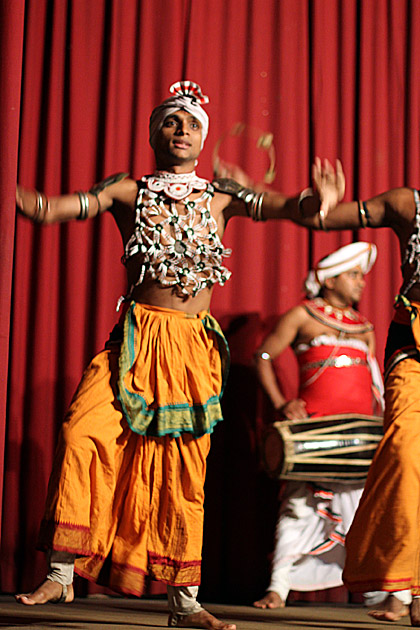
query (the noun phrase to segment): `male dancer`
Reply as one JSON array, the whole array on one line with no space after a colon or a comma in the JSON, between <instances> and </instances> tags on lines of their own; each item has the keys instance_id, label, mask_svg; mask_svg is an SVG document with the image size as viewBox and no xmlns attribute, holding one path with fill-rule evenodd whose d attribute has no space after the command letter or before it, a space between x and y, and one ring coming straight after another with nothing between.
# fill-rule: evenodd
<instances>
[{"instance_id":1,"label":"male dancer","mask_svg":"<svg viewBox=\"0 0 420 630\"><path fill-rule=\"evenodd\" d=\"M370 243L358 242L344 246L321 260L309 274L305 284L306 293L309 298L282 315L271 334L265 339L255 355L257 375L280 419L297 420L312 416L321 416L350 413L369 415L382 411L382 382L375 356L375 338L372 324L352 307L360 300L365 284L365 275L371 270L376 258L376 246ZM345 557L344 542L363 489L363 481L352 484L334 483L307 483L299 481L288 481L283 487L270 584L264 597L253 604L259 608L275 608L284 606L290 589L301 591L318 590L339 586ZM272 361L288 347L292 347L298 361L300 377L298 398L287 400L281 392Z\"/></svg>"},{"instance_id":2,"label":"male dancer","mask_svg":"<svg viewBox=\"0 0 420 630\"><path fill-rule=\"evenodd\" d=\"M49 485L45 514L39 537L39 547L49 552L49 570L46 580L30 594L16 595L21 604L32 605L58 600L68 602L73 599L73 571L121 592L141 595L145 572L168 585L171 626L234 630L236 625L221 622L201 607L196 598L200 581L205 469L212 429L221 418L220 399L227 371L227 348L221 329L209 312L213 286L226 283L230 275L223 262L230 252L220 242L228 220L233 216L249 216L254 219L289 218L301 222L299 199L279 194L269 195L259 194L228 181L218 182L218 189L195 174L194 168L208 131L208 117L202 106L208 101L197 85L187 81L172 85L172 96L153 110L150 120L150 143L156 156L156 172L137 181L124 174L113 175L86 192L47 198L46 194L17 186L17 204L23 214L35 221L47 224L74 219L84 220L108 210L113 215L123 239L129 291L121 300L124 307L120 330L91 362L84 374L64 422ZM316 195L305 204L312 215L335 206L344 194L342 177L332 177L327 172Z\"/></svg>"},{"instance_id":3,"label":"male dancer","mask_svg":"<svg viewBox=\"0 0 420 630\"><path fill-rule=\"evenodd\" d=\"M384 436L375 453L360 502L346 540L347 549L343 580L350 591L371 593L373 608L369 614L379 620L394 621L409 613L412 626L420 627L420 461L419 453L420 419L420 198L418 190L402 187L387 191L368 200L340 204L326 215L321 208L317 222L312 216L307 222L322 229L354 229L366 227L376 228L389 227L398 237L401 255L402 284L395 303L395 314L390 326L385 354L385 393ZM313 172L315 185L319 186L323 178L328 177L329 167L323 169L317 159ZM304 215L306 200L301 205Z\"/></svg>"},{"instance_id":4,"label":"male dancer","mask_svg":"<svg viewBox=\"0 0 420 630\"><path fill-rule=\"evenodd\" d=\"M418 394L420 386L420 192L407 186L386 191L365 201L360 200L336 205L321 203L319 210L315 215L311 189L304 189L298 200L299 216L287 202L279 212L280 216L309 228L323 230L341 230L366 228L391 228L398 238L401 258L402 284L395 303L395 314L390 326L385 354L385 386L384 437L375 453L360 502L346 539L346 558L342 581L352 591L365 593L366 602L372 604L370 615L379 620L396 621L409 613L412 626L420 627L420 525L418 517L420 510L420 460L418 447L420 432L420 399ZM318 191L331 185L344 196L345 178L339 161L335 171L330 163L316 158L313 170L313 184ZM264 199L263 210L266 215L269 206L279 200L276 193L268 193Z\"/></svg>"}]
</instances>

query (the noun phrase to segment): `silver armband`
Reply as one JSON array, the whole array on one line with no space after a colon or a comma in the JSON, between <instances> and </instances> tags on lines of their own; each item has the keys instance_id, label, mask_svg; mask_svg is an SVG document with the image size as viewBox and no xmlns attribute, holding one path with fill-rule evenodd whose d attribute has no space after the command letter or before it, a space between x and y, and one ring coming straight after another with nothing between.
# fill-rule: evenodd
<instances>
[{"instance_id":1,"label":"silver armband","mask_svg":"<svg viewBox=\"0 0 420 630\"><path fill-rule=\"evenodd\" d=\"M99 194L109 186L119 182L126 178L129 174L124 172L120 172L107 177L105 179L91 187L88 191L91 194L95 196L97 204L97 214L100 214L102 212L101 203L99 198ZM81 205L82 208L82 202Z\"/></svg>"},{"instance_id":2,"label":"silver armband","mask_svg":"<svg viewBox=\"0 0 420 630\"><path fill-rule=\"evenodd\" d=\"M245 203L247 214L250 217L255 221L263 221L265 220L262 214L262 205L264 193L258 193L251 189L242 186L237 182L230 178L219 178L212 181L213 185L218 192L229 194L241 200Z\"/></svg>"},{"instance_id":3,"label":"silver armband","mask_svg":"<svg viewBox=\"0 0 420 630\"><path fill-rule=\"evenodd\" d=\"M128 176L128 173L120 172L107 177L105 179L91 187L88 192L96 196L106 188L111 185L120 182Z\"/></svg>"},{"instance_id":4,"label":"silver armband","mask_svg":"<svg viewBox=\"0 0 420 630\"><path fill-rule=\"evenodd\" d=\"M262 359L267 361L271 361L272 360L271 356L268 352L262 351L263 352L257 351L254 355L255 359L261 358Z\"/></svg>"}]
</instances>

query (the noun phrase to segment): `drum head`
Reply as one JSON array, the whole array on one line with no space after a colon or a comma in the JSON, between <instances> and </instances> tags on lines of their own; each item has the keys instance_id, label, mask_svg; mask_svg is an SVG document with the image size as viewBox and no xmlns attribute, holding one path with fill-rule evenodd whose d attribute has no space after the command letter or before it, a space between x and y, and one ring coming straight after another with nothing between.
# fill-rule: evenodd
<instances>
[{"instance_id":1,"label":"drum head","mask_svg":"<svg viewBox=\"0 0 420 630\"><path fill-rule=\"evenodd\" d=\"M283 440L277 428L274 425L267 428L262 439L262 458L264 467L268 475L274 478L278 478L282 472L284 461L284 451Z\"/></svg>"}]
</instances>

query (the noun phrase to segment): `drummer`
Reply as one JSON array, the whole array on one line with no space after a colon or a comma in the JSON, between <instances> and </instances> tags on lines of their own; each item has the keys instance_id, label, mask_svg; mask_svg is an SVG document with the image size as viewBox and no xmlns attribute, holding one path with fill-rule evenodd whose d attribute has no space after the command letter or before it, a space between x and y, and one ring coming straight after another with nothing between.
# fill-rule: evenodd
<instances>
[{"instance_id":1,"label":"drummer","mask_svg":"<svg viewBox=\"0 0 420 630\"><path fill-rule=\"evenodd\" d=\"M375 354L375 337L372 324L352 307L360 301L365 284L365 276L371 269L376 259L376 245L364 242L355 242L341 248L321 260L309 274L305 283L307 299L283 314L255 354L257 377L276 411L277 420L303 419L308 416L322 416L350 413L369 415L383 414L383 385ZM289 480L283 485L272 566L271 581L264 596L254 603L254 607L271 609L285 606L289 590L310 591L340 586L345 557L345 536L350 526L363 489L362 481L352 484L332 483L324 487L312 483ZM280 388L272 362L290 345L298 361L300 378L298 398L287 400Z\"/></svg>"}]
</instances>

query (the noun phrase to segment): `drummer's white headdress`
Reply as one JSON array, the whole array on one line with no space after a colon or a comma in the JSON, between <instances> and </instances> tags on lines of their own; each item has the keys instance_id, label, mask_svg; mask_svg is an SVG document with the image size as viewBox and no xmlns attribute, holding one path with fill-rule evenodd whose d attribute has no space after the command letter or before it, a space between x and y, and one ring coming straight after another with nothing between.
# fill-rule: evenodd
<instances>
[{"instance_id":1,"label":"drummer's white headdress","mask_svg":"<svg viewBox=\"0 0 420 630\"><path fill-rule=\"evenodd\" d=\"M374 244L365 242L356 242L342 247L331 254L320 260L315 268L309 272L304 284L305 291L308 297L313 298L318 295L327 278L335 277L358 266L360 266L364 274L368 273L374 265L377 254L377 249Z\"/></svg>"},{"instance_id":2,"label":"drummer's white headdress","mask_svg":"<svg viewBox=\"0 0 420 630\"><path fill-rule=\"evenodd\" d=\"M149 123L149 142L152 148L155 149L155 142L157 134L163 125L165 119L179 110L185 110L196 118L202 124L202 134L201 149L208 134L209 124L209 119L207 114L201 105L209 102L209 98L202 94L200 86L194 82L188 81L180 81L170 86L169 91L174 95L165 100L152 111Z\"/></svg>"}]
</instances>

